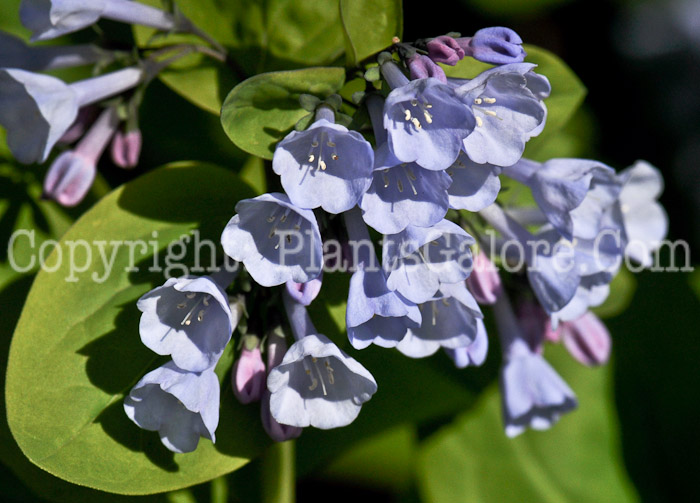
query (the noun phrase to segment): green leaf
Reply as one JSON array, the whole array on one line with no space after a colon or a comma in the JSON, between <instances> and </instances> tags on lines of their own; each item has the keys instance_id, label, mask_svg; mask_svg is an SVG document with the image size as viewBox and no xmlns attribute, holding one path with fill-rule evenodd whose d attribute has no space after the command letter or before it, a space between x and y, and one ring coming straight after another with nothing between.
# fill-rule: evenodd
<instances>
[{"instance_id":1,"label":"green leaf","mask_svg":"<svg viewBox=\"0 0 700 503\"><path fill-rule=\"evenodd\" d=\"M586 88L576 75L559 57L544 49L529 45L523 45L528 54L525 61L537 64L536 72L548 78L552 89L550 97L544 101L547 108L547 121L543 132L537 137L530 140L527 145L524 156L533 159L538 159L538 153L545 148L545 144L551 139L555 138L560 131L570 120L583 102L587 92Z\"/></svg>"},{"instance_id":2,"label":"green leaf","mask_svg":"<svg viewBox=\"0 0 700 503\"><path fill-rule=\"evenodd\" d=\"M134 303L145 292L163 282L163 275L182 275L193 260L193 230L199 230L199 241L210 239L216 243L238 200L252 195L246 185L228 170L205 164L186 163L153 171L119 188L96 204L66 233L46 263L57 268L54 272L40 271L29 294L12 341L6 379L7 418L12 434L25 455L35 464L54 475L74 483L121 494L146 494L177 489L206 481L241 467L267 444L258 420L259 410L242 407L233 399L228 378L224 381L217 445L203 439L195 453L174 454L162 447L156 433L139 430L123 413L122 398L144 374L165 361L141 345L138 330L140 314ZM210 266L208 246L203 246L201 267ZM175 241L189 235L188 255ZM114 257L111 269L104 266L102 257ZM145 249L135 245L130 253L129 244L147 241ZM75 249L75 260L70 261L70 250ZM70 269L80 265L82 272ZM154 270L153 263L164 269Z\"/></svg>"},{"instance_id":3,"label":"green leaf","mask_svg":"<svg viewBox=\"0 0 700 503\"><path fill-rule=\"evenodd\" d=\"M340 0L340 10L343 28L345 34L347 63L349 67L357 66L361 61L392 45L395 37L401 40L403 29L403 16L401 0Z\"/></svg>"},{"instance_id":4,"label":"green leaf","mask_svg":"<svg viewBox=\"0 0 700 503\"><path fill-rule=\"evenodd\" d=\"M576 393L579 400L579 408L563 417L552 429L544 432L529 431L514 439L507 438L503 431L498 388L494 386L481 396L481 403L472 411L460 417L451 425L440 430L425 442L418 460L419 485L426 501L438 503L509 501L566 502L614 502L635 501L636 497L630 483L620 468L621 454L617 438L618 430L613 406L609 397L612 367L592 369L581 366L560 346L548 346L546 356Z\"/></svg>"},{"instance_id":5,"label":"green leaf","mask_svg":"<svg viewBox=\"0 0 700 503\"><path fill-rule=\"evenodd\" d=\"M295 124L308 113L299 105L299 95L308 93L323 99L338 91L344 85L345 71L341 68L330 67L328 68L314 68L261 74L250 78L235 87L226 98L222 110L221 119L223 127L231 140L240 148L251 154L267 159L272 159L275 144L294 128Z\"/></svg>"},{"instance_id":6,"label":"green leaf","mask_svg":"<svg viewBox=\"0 0 700 503\"><path fill-rule=\"evenodd\" d=\"M225 2L214 0L177 0L177 7L192 21L228 50L231 62L225 63L197 54L185 57L160 74L160 78L175 91L198 106L219 115L224 97L233 86L248 75L269 71L290 69L313 65L328 65L341 57L344 45L337 0L306 0L302 2L291 2L284 0L271 0L264 2L252 0L233 0ZM154 36L154 30L142 27L133 27L138 45L155 47L179 43L204 43L194 36L179 34ZM151 5L160 6L160 0L146 0Z\"/></svg>"}]
</instances>

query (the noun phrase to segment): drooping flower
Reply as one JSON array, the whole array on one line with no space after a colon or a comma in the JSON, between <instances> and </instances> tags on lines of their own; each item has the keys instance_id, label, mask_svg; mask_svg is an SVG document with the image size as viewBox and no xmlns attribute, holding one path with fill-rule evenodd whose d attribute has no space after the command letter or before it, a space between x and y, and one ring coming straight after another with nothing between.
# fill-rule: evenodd
<instances>
[{"instance_id":1,"label":"drooping flower","mask_svg":"<svg viewBox=\"0 0 700 503\"><path fill-rule=\"evenodd\" d=\"M381 65L382 74L392 89L386 100L384 110L384 126L388 133L388 144L393 154L402 162L415 162L422 167L431 170L445 170L455 162L462 146L462 141L474 130L475 122L473 114L456 96L452 87L433 78L420 79L409 81L396 64L390 60Z\"/></svg>"},{"instance_id":2,"label":"drooping flower","mask_svg":"<svg viewBox=\"0 0 700 503\"><path fill-rule=\"evenodd\" d=\"M171 451L181 453L194 451L201 437L215 441L215 431L218 425L219 415L220 388L218 379L212 368L199 373L185 371L179 368L171 361L144 376L132 389L124 401L124 409L128 417L141 428L150 431L158 431L162 443Z\"/></svg>"},{"instance_id":3,"label":"drooping flower","mask_svg":"<svg viewBox=\"0 0 700 503\"><path fill-rule=\"evenodd\" d=\"M535 65L527 63L506 65L486 70L473 79L466 81L456 79L449 82L455 87L456 96L475 114L476 128L463 140L463 147L470 159L479 164L487 163L499 166L510 166L519 160L529 139L540 134L545 125L547 110L542 100L549 95L549 83L545 77L534 73Z\"/></svg>"},{"instance_id":4,"label":"drooping flower","mask_svg":"<svg viewBox=\"0 0 700 503\"><path fill-rule=\"evenodd\" d=\"M106 63L113 59L113 54L92 44L51 46L29 46L23 40L8 33L0 31L0 68L13 68L36 72L87 65L102 61Z\"/></svg>"},{"instance_id":5,"label":"drooping flower","mask_svg":"<svg viewBox=\"0 0 700 503\"><path fill-rule=\"evenodd\" d=\"M143 71L138 68L127 68L112 73L68 84L54 77L24 71L17 69L0 69L0 124L7 129L7 143L14 157L20 162L26 164L45 161L54 145L72 125L77 116L80 107L97 102L136 86L143 77Z\"/></svg>"},{"instance_id":6,"label":"drooping flower","mask_svg":"<svg viewBox=\"0 0 700 503\"><path fill-rule=\"evenodd\" d=\"M128 0L92 0L88 1L74 0L22 0L20 7L20 17L22 24L33 32L32 41L51 39L80 30L95 23L101 18L153 27L165 31L170 31L178 28L177 20L170 14L158 9L136 2Z\"/></svg>"},{"instance_id":7,"label":"drooping flower","mask_svg":"<svg viewBox=\"0 0 700 503\"><path fill-rule=\"evenodd\" d=\"M500 277L496 268L483 251L481 249L474 257L472 270L467 280L467 285L474 298L481 304L489 305L494 304L503 291Z\"/></svg>"},{"instance_id":8,"label":"drooping flower","mask_svg":"<svg viewBox=\"0 0 700 503\"><path fill-rule=\"evenodd\" d=\"M122 168L129 169L136 167L138 163L142 146L142 135L140 129L135 129L130 131L124 132L117 130L112 141L111 148L111 157L114 164Z\"/></svg>"},{"instance_id":9,"label":"drooping flower","mask_svg":"<svg viewBox=\"0 0 700 503\"><path fill-rule=\"evenodd\" d=\"M472 37L462 37L456 39L457 44L461 47L465 55L486 63L500 65L523 62L526 54L522 46L522 40L517 33L510 29L505 27L490 27L478 30Z\"/></svg>"},{"instance_id":10,"label":"drooping flower","mask_svg":"<svg viewBox=\"0 0 700 503\"><path fill-rule=\"evenodd\" d=\"M546 361L541 354L534 352L523 337L507 297L502 295L494 306L494 312L499 332L503 354L503 361L500 374L500 384L502 400L502 407L506 436L515 437L529 427L537 430L548 429L557 421L561 415L574 409L578 405L574 393L566 383Z\"/></svg>"},{"instance_id":11,"label":"drooping flower","mask_svg":"<svg viewBox=\"0 0 700 503\"><path fill-rule=\"evenodd\" d=\"M252 403L261 399L266 380L266 367L262 360L261 350L259 346L259 340L255 336L244 338L243 347L239 356L235 362L232 371L232 384L233 392L240 403L245 404Z\"/></svg>"},{"instance_id":12,"label":"drooping flower","mask_svg":"<svg viewBox=\"0 0 700 503\"><path fill-rule=\"evenodd\" d=\"M93 183L97 169L97 163L115 131L119 120L115 107L110 107L104 111L73 150L66 151L57 157L49 169L44 182L43 197L52 199L65 206L73 206L79 203L85 196Z\"/></svg>"},{"instance_id":13,"label":"drooping flower","mask_svg":"<svg viewBox=\"0 0 700 503\"><path fill-rule=\"evenodd\" d=\"M324 430L348 425L357 417L364 402L368 401L378 388L373 376L357 361L346 354L325 336L317 333L304 306L294 301L290 296L283 294L290 324L297 340L286 352L281 363L270 371L267 384L271 394L270 409L272 415L279 423L299 427L313 426Z\"/></svg>"},{"instance_id":14,"label":"drooping flower","mask_svg":"<svg viewBox=\"0 0 700 503\"><path fill-rule=\"evenodd\" d=\"M479 164L471 160L464 152L460 153L454 164L447 169L446 173L451 177L452 181L448 189L448 195L449 207L453 209L462 209L474 212L479 211L495 202L501 187L499 176L500 168L487 163Z\"/></svg>"},{"instance_id":15,"label":"drooping flower","mask_svg":"<svg viewBox=\"0 0 700 503\"><path fill-rule=\"evenodd\" d=\"M171 278L161 285L138 299L137 306L142 313L139 328L143 344L158 354L171 356L175 364L181 369L193 372L200 372L215 366L231 337L232 333L240 318L240 312L232 313L227 296L221 285L227 286L234 276L224 270L212 276Z\"/></svg>"},{"instance_id":16,"label":"drooping flower","mask_svg":"<svg viewBox=\"0 0 700 503\"><path fill-rule=\"evenodd\" d=\"M426 44L429 58L436 63L441 63L453 66L465 56L465 53L463 49L455 39L449 36L440 36L429 40Z\"/></svg>"},{"instance_id":17,"label":"drooping flower","mask_svg":"<svg viewBox=\"0 0 700 503\"><path fill-rule=\"evenodd\" d=\"M375 252L366 227L358 210L354 209L344 214L350 242L355 249L354 271L350 281L346 311L346 323L349 341L357 349L363 349L373 343L383 347L395 347L405 335L410 327L417 327L421 321L420 313L416 305L405 298L400 294L389 289L385 272L378 265Z\"/></svg>"},{"instance_id":18,"label":"drooping flower","mask_svg":"<svg viewBox=\"0 0 700 503\"><path fill-rule=\"evenodd\" d=\"M284 193L268 193L255 198L242 200L236 206L237 214L232 217L222 234L221 241L225 253L234 260L242 262L255 281L264 286L273 286L282 284L290 280L299 283L305 283L321 274L323 259L322 240L313 211L296 207Z\"/></svg>"},{"instance_id":19,"label":"drooping flower","mask_svg":"<svg viewBox=\"0 0 700 503\"><path fill-rule=\"evenodd\" d=\"M561 321L571 321L579 318L585 314L589 309L601 305L607 298L610 292L610 283L615 275L608 271L600 271L582 277L579 285L572 299L561 309L550 314L552 326L556 329Z\"/></svg>"},{"instance_id":20,"label":"drooping flower","mask_svg":"<svg viewBox=\"0 0 700 503\"><path fill-rule=\"evenodd\" d=\"M334 123L334 112L325 104L317 109L315 122L305 131L292 131L277 145L273 159L273 169L281 178L281 183L291 202L300 208L309 209L320 207L330 213L340 213L348 210L357 204L360 198L370 185L374 154L371 146L360 133Z\"/></svg>"},{"instance_id":21,"label":"drooping flower","mask_svg":"<svg viewBox=\"0 0 700 503\"><path fill-rule=\"evenodd\" d=\"M383 101L375 95L367 97L367 106L370 112L378 146L376 153L371 185L361 198L359 205L363 212L363 219L376 230L383 234L393 234L402 231L409 223L421 227L429 227L443 219L449 206L448 191L451 181L449 175L444 171L434 171L425 169L414 162L404 164L394 156L387 143L387 135L383 126L382 115Z\"/></svg>"},{"instance_id":22,"label":"drooping flower","mask_svg":"<svg viewBox=\"0 0 700 503\"><path fill-rule=\"evenodd\" d=\"M462 346L455 348L444 348L445 352L452 360L457 368L465 368L469 366L481 366L484 362L486 358L488 350L488 338L485 325L482 319L477 318L476 322L477 328L475 339L472 343L466 346Z\"/></svg>"},{"instance_id":23,"label":"drooping flower","mask_svg":"<svg viewBox=\"0 0 700 503\"><path fill-rule=\"evenodd\" d=\"M651 266L653 262L651 254L658 249L668 230L668 218L663 208L657 201L660 194L663 190L663 179L659 171L650 164L644 161L637 161L634 165L621 172L618 177L622 185L618 200L614 208L610 209L611 217L624 229L623 240L626 255L635 261L647 267Z\"/></svg>"},{"instance_id":24,"label":"drooping flower","mask_svg":"<svg viewBox=\"0 0 700 503\"><path fill-rule=\"evenodd\" d=\"M464 281L469 275L472 269L472 255L469 247L474 243L474 239L459 226L448 220L442 220L433 226L426 228L410 225L401 233L385 236L383 243L383 268L388 274L387 285L389 289L398 291L404 297L417 304L425 302L432 298L443 285Z\"/></svg>"},{"instance_id":25,"label":"drooping flower","mask_svg":"<svg viewBox=\"0 0 700 503\"><path fill-rule=\"evenodd\" d=\"M464 283L460 282L455 284L443 285L434 299L419 305L423 320L420 327L409 329L407 334L396 347L399 351L412 358L420 358L432 355L441 348L454 349L472 345L476 339L478 330L477 321L482 315L477 303L468 291Z\"/></svg>"}]
</instances>

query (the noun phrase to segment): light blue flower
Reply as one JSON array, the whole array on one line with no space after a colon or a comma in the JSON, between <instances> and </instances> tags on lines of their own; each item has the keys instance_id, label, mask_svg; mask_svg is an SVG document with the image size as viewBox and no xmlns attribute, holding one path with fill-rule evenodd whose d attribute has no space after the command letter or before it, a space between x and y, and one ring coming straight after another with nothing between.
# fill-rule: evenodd
<instances>
[{"instance_id":1,"label":"light blue flower","mask_svg":"<svg viewBox=\"0 0 700 503\"><path fill-rule=\"evenodd\" d=\"M54 77L15 69L0 69L0 124L7 129L7 143L14 157L20 162L26 164L45 161L54 145L72 125L77 116L79 107L97 102L127 90L137 85L143 78L143 71L138 68L127 68L112 73L68 84Z\"/></svg>"},{"instance_id":2,"label":"light blue flower","mask_svg":"<svg viewBox=\"0 0 700 503\"><path fill-rule=\"evenodd\" d=\"M113 54L92 44L51 46L29 46L23 40L8 33L0 31L0 67L20 69L36 72L87 65L102 61L106 63L113 59Z\"/></svg>"},{"instance_id":3,"label":"light blue flower","mask_svg":"<svg viewBox=\"0 0 700 503\"><path fill-rule=\"evenodd\" d=\"M333 113L327 106L321 106L317 112L317 120L305 131L292 131L277 145L273 159L273 169L281 178L281 183L291 202L301 208L310 209L321 207L327 212L337 214L354 207L370 185L374 158L372 147L361 134L355 131L349 131L346 127L333 123Z\"/></svg>"},{"instance_id":4,"label":"light blue flower","mask_svg":"<svg viewBox=\"0 0 700 503\"><path fill-rule=\"evenodd\" d=\"M462 282L468 277L472 267L472 255L469 247L476 241L458 225L448 220L443 220L428 228L410 225L401 233L385 236L383 243L383 268L388 273L387 285L389 289L395 290L412 302L419 304L427 301L432 298L443 284Z\"/></svg>"},{"instance_id":5,"label":"light blue flower","mask_svg":"<svg viewBox=\"0 0 700 503\"><path fill-rule=\"evenodd\" d=\"M20 18L23 25L33 32L32 41L51 39L80 30L95 23L101 18L105 18L132 24L139 24L156 28L165 31L175 30L178 26L173 16L161 10L134 1L126 0L22 0L20 7Z\"/></svg>"},{"instance_id":6,"label":"light blue flower","mask_svg":"<svg viewBox=\"0 0 700 503\"><path fill-rule=\"evenodd\" d=\"M499 176L500 168L487 163L479 164L471 160L464 152L461 152L453 165L445 171L452 179L448 192L449 207L453 209L461 209L474 212L479 211L493 203L496 199L501 187Z\"/></svg>"},{"instance_id":7,"label":"light blue flower","mask_svg":"<svg viewBox=\"0 0 700 503\"><path fill-rule=\"evenodd\" d=\"M322 240L313 211L296 207L284 193L269 193L254 198L240 201L236 206L237 214L232 217L222 234L221 241L225 253L234 260L242 262L255 281L264 286L273 286L282 284L290 280L299 283L304 283L320 275L323 263Z\"/></svg>"},{"instance_id":8,"label":"light blue flower","mask_svg":"<svg viewBox=\"0 0 700 503\"><path fill-rule=\"evenodd\" d=\"M467 289L464 282L451 285L444 285L434 299L419 305L422 317L421 327L409 329L407 334L396 347L399 351L412 358L420 358L432 355L441 348L454 349L471 345L476 340L478 329L477 320L483 317L477 303Z\"/></svg>"},{"instance_id":9,"label":"light blue flower","mask_svg":"<svg viewBox=\"0 0 700 503\"><path fill-rule=\"evenodd\" d=\"M519 160L528 140L541 133L545 125L547 111L542 99L549 95L549 84L546 78L533 72L536 65L524 63L500 66L485 71L470 81L451 80L450 84L455 86L455 94L474 114L477 127L464 139L463 147L470 159L479 164L487 163L499 166L510 166Z\"/></svg>"},{"instance_id":10,"label":"light blue flower","mask_svg":"<svg viewBox=\"0 0 700 503\"><path fill-rule=\"evenodd\" d=\"M162 443L171 451L181 453L194 451L201 437L215 441L215 432L219 419L220 391L218 378L212 369L200 373L188 372L178 368L172 361L145 375L132 389L124 401L124 409L128 417L141 428L150 431L158 431Z\"/></svg>"},{"instance_id":11,"label":"light blue flower","mask_svg":"<svg viewBox=\"0 0 700 503\"><path fill-rule=\"evenodd\" d=\"M231 311L226 293L210 276L199 277L187 276L179 278L170 278L162 285L147 293L138 300L137 306L142 313L139 327L142 343L159 355L170 355L177 366L186 371L199 372L214 367L218 361L235 328L240 314L234 315Z\"/></svg>"},{"instance_id":12,"label":"light blue flower","mask_svg":"<svg viewBox=\"0 0 700 503\"><path fill-rule=\"evenodd\" d=\"M460 48L461 47L465 55L486 63L501 65L513 63L521 63L527 55L522 47L522 39L516 32L509 28L503 27L489 27L478 30L472 37L463 37L455 39Z\"/></svg>"},{"instance_id":13,"label":"light blue flower","mask_svg":"<svg viewBox=\"0 0 700 503\"><path fill-rule=\"evenodd\" d=\"M462 142L472 131L476 123L473 114L456 96L452 87L434 78L420 79L408 82L394 62L387 62L381 65L382 74L393 89L386 99L384 110L384 126L388 133L389 148L400 162L414 162L424 168L431 170L445 170L454 163L462 147Z\"/></svg>"}]
</instances>

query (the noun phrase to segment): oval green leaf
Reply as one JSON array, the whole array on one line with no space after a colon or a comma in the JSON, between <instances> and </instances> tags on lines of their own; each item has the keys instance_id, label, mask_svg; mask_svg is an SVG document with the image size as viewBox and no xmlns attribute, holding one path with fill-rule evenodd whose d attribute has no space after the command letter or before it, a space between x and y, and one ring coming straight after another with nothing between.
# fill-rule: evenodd
<instances>
[{"instance_id":1,"label":"oval green leaf","mask_svg":"<svg viewBox=\"0 0 700 503\"><path fill-rule=\"evenodd\" d=\"M299 120L308 114L299 104L299 95L309 94L324 98L340 90L345 82L345 69L334 67L306 69L268 73L257 75L236 86L227 97L221 110L221 119L224 130L236 146L249 153L267 159L272 159L275 144L291 131Z\"/></svg>"},{"instance_id":2,"label":"oval green leaf","mask_svg":"<svg viewBox=\"0 0 700 503\"><path fill-rule=\"evenodd\" d=\"M392 45L394 37L401 39L403 30L403 13L401 0L340 0L340 8L341 18L345 35L347 64L350 68L357 65L364 59Z\"/></svg>"},{"instance_id":3,"label":"oval green leaf","mask_svg":"<svg viewBox=\"0 0 700 503\"><path fill-rule=\"evenodd\" d=\"M12 341L6 377L7 422L18 445L32 462L54 475L79 485L122 494L149 494L189 486L235 470L259 453L267 443L259 423L257 408L245 408L234 401L227 379L222 387L221 416L215 445L203 438L196 452L174 455L160 444L157 433L140 430L124 414L122 400L139 378L165 361L141 345L138 330L140 314L134 303L146 291L164 282L164 274L178 276L185 273L180 266L191 265L197 241L191 231L199 230L198 242L208 239L217 242L239 199L252 196L246 185L230 171L210 165L192 163L155 170L109 194L84 215L64 236L46 262L56 272L40 271L30 291ZM210 248L202 246L200 267L210 266ZM187 248L174 244L186 235L191 243ZM146 247L128 245L145 241ZM221 359L230 364L232 354ZM191 267L192 274L206 274ZM155 271L154 262L163 269ZM75 260L69 260L72 248Z\"/></svg>"}]
</instances>

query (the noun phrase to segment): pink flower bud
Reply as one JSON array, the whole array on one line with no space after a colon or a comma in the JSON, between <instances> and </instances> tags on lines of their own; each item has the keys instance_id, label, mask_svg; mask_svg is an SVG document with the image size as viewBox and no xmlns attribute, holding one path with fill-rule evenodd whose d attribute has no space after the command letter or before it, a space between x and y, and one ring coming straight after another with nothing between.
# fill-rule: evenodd
<instances>
[{"instance_id":1,"label":"pink flower bud","mask_svg":"<svg viewBox=\"0 0 700 503\"><path fill-rule=\"evenodd\" d=\"M446 84L447 79L445 74L441 67L435 63L428 56L420 55L416 55L408 60L408 66L410 73L411 79L417 79L433 77Z\"/></svg>"},{"instance_id":2,"label":"pink flower bud","mask_svg":"<svg viewBox=\"0 0 700 503\"><path fill-rule=\"evenodd\" d=\"M483 251L479 251L474 258L472 271L470 275L467 279L467 285L477 302L484 304L491 305L495 303L498 298L502 293L502 284L496 268Z\"/></svg>"},{"instance_id":3,"label":"pink flower bud","mask_svg":"<svg viewBox=\"0 0 700 503\"><path fill-rule=\"evenodd\" d=\"M561 328L562 339L565 346L572 356L581 363L589 366L600 365L606 363L609 357L611 348L611 339L606 327L593 313L589 311L579 318L575 320L562 323Z\"/></svg>"},{"instance_id":4,"label":"pink flower bud","mask_svg":"<svg viewBox=\"0 0 700 503\"><path fill-rule=\"evenodd\" d=\"M465 56L465 52L460 46L454 38L447 36L440 36L428 41L426 45L430 59L436 63L441 63L453 66Z\"/></svg>"},{"instance_id":5,"label":"pink flower bud","mask_svg":"<svg viewBox=\"0 0 700 503\"><path fill-rule=\"evenodd\" d=\"M113 138L111 146L111 157L115 165L127 169L134 168L138 163L142 146L142 136L140 130L136 129L125 133L121 131L117 131Z\"/></svg>"},{"instance_id":6,"label":"pink flower bud","mask_svg":"<svg viewBox=\"0 0 700 503\"><path fill-rule=\"evenodd\" d=\"M93 183L96 173L96 166L93 160L75 151L66 151L56 158L45 177L42 198L51 199L64 206L71 207L77 205L85 196Z\"/></svg>"},{"instance_id":7,"label":"pink flower bud","mask_svg":"<svg viewBox=\"0 0 700 503\"><path fill-rule=\"evenodd\" d=\"M247 404L261 399L266 380L266 370L265 365L262 360L261 352L259 347L249 350L244 347L239 358L235 362L232 374L232 381L234 396L243 404Z\"/></svg>"}]
</instances>

